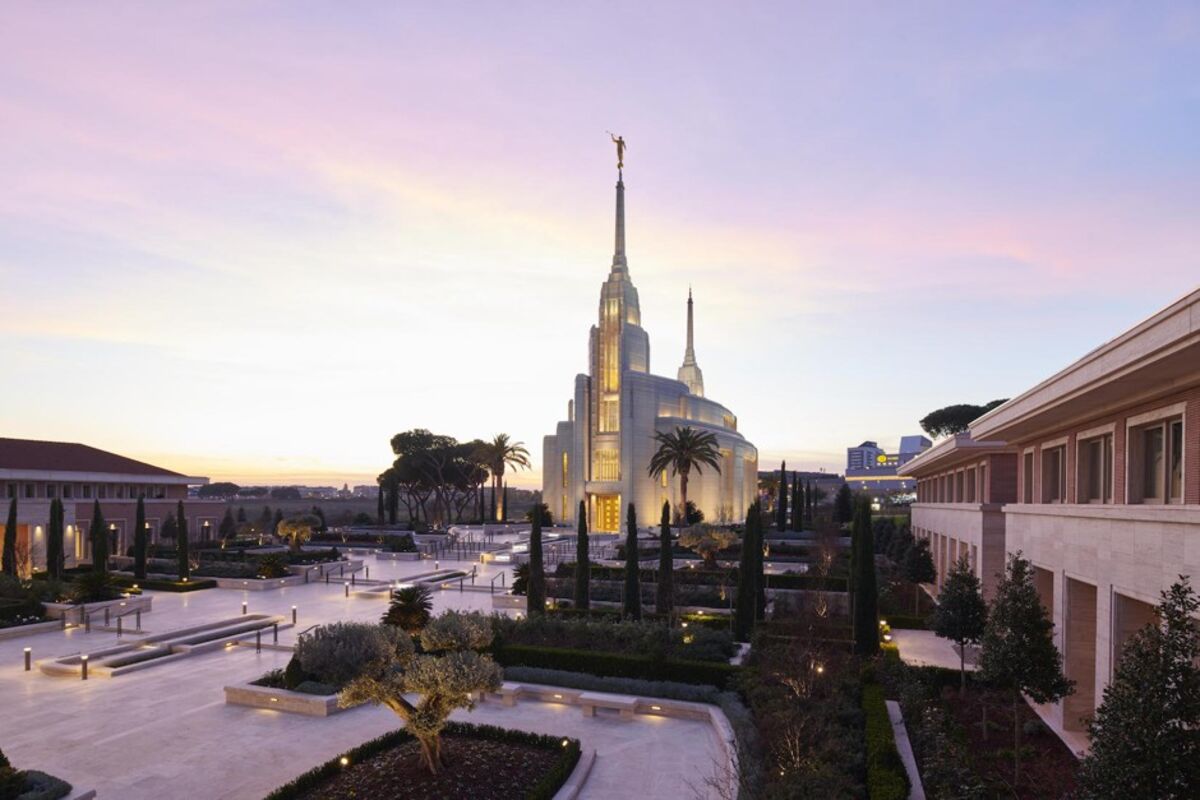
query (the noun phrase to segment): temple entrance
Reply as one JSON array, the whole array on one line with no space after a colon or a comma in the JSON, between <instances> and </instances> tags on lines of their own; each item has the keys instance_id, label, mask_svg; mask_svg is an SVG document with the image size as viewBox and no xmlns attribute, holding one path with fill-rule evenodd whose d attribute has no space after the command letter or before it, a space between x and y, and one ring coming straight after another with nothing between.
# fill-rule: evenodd
<instances>
[{"instance_id":1,"label":"temple entrance","mask_svg":"<svg viewBox=\"0 0 1200 800\"><path fill-rule=\"evenodd\" d=\"M595 531L620 533L621 511L620 495L616 494L609 495L594 495L595 504L594 527Z\"/></svg>"}]
</instances>

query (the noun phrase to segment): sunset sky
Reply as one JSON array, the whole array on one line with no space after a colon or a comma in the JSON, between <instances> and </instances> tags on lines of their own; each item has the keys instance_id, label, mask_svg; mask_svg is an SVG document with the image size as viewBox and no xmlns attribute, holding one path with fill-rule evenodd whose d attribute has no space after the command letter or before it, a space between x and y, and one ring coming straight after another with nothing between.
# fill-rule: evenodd
<instances>
[{"instance_id":1,"label":"sunset sky","mask_svg":"<svg viewBox=\"0 0 1200 800\"><path fill-rule=\"evenodd\" d=\"M467 439L509 432L540 460L541 440L565 414L574 375L587 369L587 335L611 258L615 160L607 129L627 137L628 253L656 373L673 375L682 357L688 284L696 297L696 347L708 394L734 410L766 467L843 469L846 447L871 438L892 449L926 412L952 402L984 402L1018 393L1200 284L1200 12L1195 4L975 3L900 4L227 2L3 3L0 25L0 436L82 441L193 474L245 482L368 482L390 462L389 436L417 426ZM537 483L538 465L517 484Z\"/></svg>"}]
</instances>

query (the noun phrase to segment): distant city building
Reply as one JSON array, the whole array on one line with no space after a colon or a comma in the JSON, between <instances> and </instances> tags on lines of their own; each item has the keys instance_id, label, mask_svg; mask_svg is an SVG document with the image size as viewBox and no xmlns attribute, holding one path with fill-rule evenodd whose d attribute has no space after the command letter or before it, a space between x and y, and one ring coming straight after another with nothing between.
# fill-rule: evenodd
<instances>
[{"instance_id":1,"label":"distant city building","mask_svg":"<svg viewBox=\"0 0 1200 800\"><path fill-rule=\"evenodd\" d=\"M191 477L82 444L0 438L0 530L12 498L17 500L17 545L22 574L45 567L50 505L55 498L62 500L64 508L64 546L66 567L91 562L92 543L87 535L96 501L110 532L109 553L122 556L133 543L137 498L144 495L146 520L151 542L158 543L161 527L168 515L175 516L181 499L190 536L194 541L214 540L226 506L224 500L205 500L189 498L189 488L209 483L207 478Z\"/></svg>"},{"instance_id":2,"label":"distant city building","mask_svg":"<svg viewBox=\"0 0 1200 800\"><path fill-rule=\"evenodd\" d=\"M898 453L888 453L873 441L866 441L855 447L847 448L847 466L845 480L855 489L878 495L914 492L915 484L912 478L903 474L902 467L918 455L931 447L933 443L923 435L910 435L901 438Z\"/></svg>"},{"instance_id":3,"label":"distant city building","mask_svg":"<svg viewBox=\"0 0 1200 800\"><path fill-rule=\"evenodd\" d=\"M356 485L352 490L352 495L354 498L377 499L379 492L379 487L376 483L369 485Z\"/></svg>"}]
</instances>

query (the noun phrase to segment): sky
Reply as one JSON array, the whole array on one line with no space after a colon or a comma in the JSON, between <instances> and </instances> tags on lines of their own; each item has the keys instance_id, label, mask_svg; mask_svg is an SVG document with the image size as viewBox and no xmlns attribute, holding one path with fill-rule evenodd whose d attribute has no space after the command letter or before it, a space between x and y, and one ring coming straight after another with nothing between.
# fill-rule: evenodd
<instances>
[{"instance_id":1,"label":"sky","mask_svg":"<svg viewBox=\"0 0 1200 800\"><path fill-rule=\"evenodd\" d=\"M625 136L628 258L651 343L652 372L673 376L683 356L688 285L696 299L696 348L708 395L734 410L765 467L842 470L847 447L871 438L892 449L933 408L1016 395L1200 284L1200 6L1168 3L413 3L382 2L34 3L5 0L0 13L0 436L81 441L192 474L247 483L368 483L390 463L389 437L416 426L467 439L505 432L528 445L536 464L513 484L538 484L542 439L565 414L575 374L586 370L588 333L611 259L615 154L607 130Z\"/></svg>"}]
</instances>

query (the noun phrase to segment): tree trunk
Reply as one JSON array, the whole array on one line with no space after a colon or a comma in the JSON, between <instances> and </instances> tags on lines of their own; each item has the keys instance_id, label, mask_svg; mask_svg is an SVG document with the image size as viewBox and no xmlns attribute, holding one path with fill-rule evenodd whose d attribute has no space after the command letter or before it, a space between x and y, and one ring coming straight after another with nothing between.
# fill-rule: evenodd
<instances>
[{"instance_id":1,"label":"tree trunk","mask_svg":"<svg viewBox=\"0 0 1200 800\"><path fill-rule=\"evenodd\" d=\"M1014 791L1018 791L1020 776L1020 736L1019 709L1020 695L1019 690L1014 689L1013 698L1014 752Z\"/></svg>"},{"instance_id":2,"label":"tree trunk","mask_svg":"<svg viewBox=\"0 0 1200 800\"><path fill-rule=\"evenodd\" d=\"M919 607L920 587L920 583L914 583L914 616L919 616Z\"/></svg>"},{"instance_id":3,"label":"tree trunk","mask_svg":"<svg viewBox=\"0 0 1200 800\"><path fill-rule=\"evenodd\" d=\"M687 507L688 479L689 481L688 471L685 470L680 472L681 499L682 517L682 522L684 526L688 526Z\"/></svg>"},{"instance_id":4,"label":"tree trunk","mask_svg":"<svg viewBox=\"0 0 1200 800\"><path fill-rule=\"evenodd\" d=\"M987 705L987 698L984 694L982 705L982 729L981 731L982 739L985 743L988 739Z\"/></svg>"}]
</instances>

